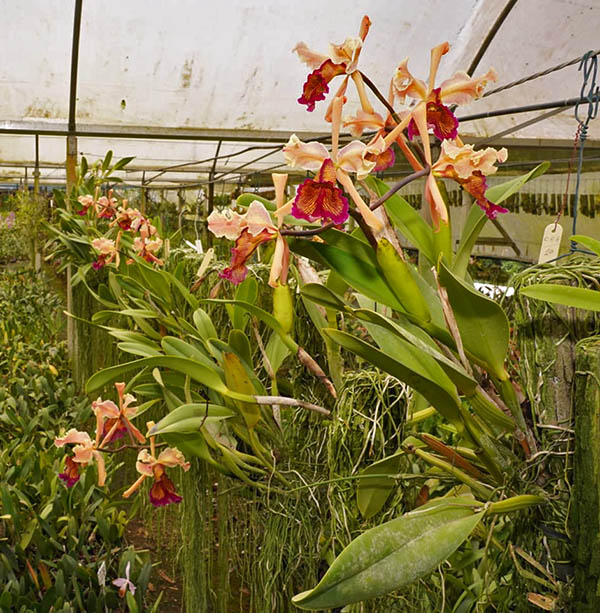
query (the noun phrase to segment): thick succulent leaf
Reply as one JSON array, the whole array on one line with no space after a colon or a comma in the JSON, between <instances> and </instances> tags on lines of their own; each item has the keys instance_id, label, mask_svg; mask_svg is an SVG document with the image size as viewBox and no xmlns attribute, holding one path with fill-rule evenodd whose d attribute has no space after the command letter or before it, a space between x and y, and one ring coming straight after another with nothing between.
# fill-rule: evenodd
<instances>
[{"instance_id":1,"label":"thick succulent leaf","mask_svg":"<svg viewBox=\"0 0 600 613\"><path fill-rule=\"evenodd\" d=\"M401 588L430 573L463 543L479 523L484 515L484 511L474 512L472 498L448 498L434 501L396 519L366 531L341 552L317 586L313 589L296 595L292 600L295 605L306 610L318 610L339 607L373 598Z\"/></svg>"},{"instance_id":2,"label":"thick succulent leaf","mask_svg":"<svg viewBox=\"0 0 600 613\"><path fill-rule=\"evenodd\" d=\"M502 377L504 373L504 361L508 350L509 334L509 323L506 315L502 308L494 301L488 298L457 277L441 262L439 268L439 277L441 285L445 288L457 323L464 347L473 355L489 366L495 376Z\"/></svg>"},{"instance_id":3,"label":"thick succulent leaf","mask_svg":"<svg viewBox=\"0 0 600 613\"><path fill-rule=\"evenodd\" d=\"M480 234L488 219L484 212L478 205L474 204L469 211L465 225L453 265L453 271L456 276L460 278L464 278L466 274L468 265L473 249Z\"/></svg>"},{"instance_id":4,"label":"thick succulent leaf","mask_svg":"<svg viewBox=\"0 0 600 613\"><path fill-rule=\"evenodd\" d=\"M248 375L240 358L234 353L225 352L223 355L223 366L225 374L225 380L228 387L236 392L240 392L249 396L256 394L256 391ZM260 407L256 404L235 400L235 405L240 411L248 428L253 429L260 420Z\"/></svg>"},{"instance_id":5,"label":"thick succulent leaf","mask_svg":"<svg viewBox=\"0 0 600 613\"><path fill-rule=\"evenodd\" d=\"M583 288L566 286L551 284L534 284L520 289L519 293L528 297L566 306L596 311L600 311L600 291Z\"/></svg>"},{"instance_id":6,"label":"thick succulent leaf","mask_svg":"<svg viewBox=\"0 0 600 613\"><path fill-rule=\"evenodd\" d=\"M600 256L600 240L595 239L591 237L583 235L571 235L571 241L577 242L596 254L596 255Z\"/></svg>"},{"instance_id":7,"label":"thick succulent leaf","mask_svg":"<svg viewBox=\"0 0 600 613\"><path fill-rule=\"evenodd\" d=\"M310 249L318 254L318 260L333 270L347 283L355 290L376 301L403 312L403 308L386 281L380 269L371 263L337 247L322 243L311 242Z\"/></svg>"},{"instance_id":8,"label":"thick succulent leaf","mask_svg":"<svg viewBox=\"0 0 600 613\"><path fill-rule=\"evenodd\" d=\"M486 192L487 199L496 204L499 204L514 194L525 184L529 181L547 172L550 166L550 162L543 162L529 172L523 175L498 185L490 187Z\"/></svg>"},{"instance_id":9,"label":"thick succulent leaf","mask_svg":"<svg viewBox=\"0 0 600 613\"><path fill-rule=\"evenodd\" d=\"M405 320L397 319L392 320L380 314L368 309L355 309L354 314L357 318L370 323L366 324L367 330L383 351L391 355L398 356L404 345L398 342L398 338L406 340L418 350L432 357L440 366L463 394L472 394L477 386L476 380L459 365L448 358L438 350L433 340L424 332Z\"/></svg>"},{"instance_id":10,"label":"thick succulent leaf","mask_svg":"<svg viewBox=\"0 0 600 613\"><path fill-rule=\"evenodd\" d=\"M462 421L459 410L459 401L456 388L450 379L433 358L402 339L398 337L398 349L393 356L350 334L335 329L327 328L322 331L343 347L353 352L377 367L407 384L423 395L439 412L458 427L462 429Z\"/></svg>"},{"instance_id":11,"label":"thick succulent leaf","mask_svg":"<svg viewBox=\"0 0 600 613\"><path fill-rule=\"evenodd\" d=\"M171 356L158 356L144 358L130 362L113 366L97 372L87 381L86 390L89 393L96 391L105 385L123 377L126 373L148 367L158 367L167 368L188 375L195 381L224 395L231 396L231 393L216 371L187 358Z\"/></svg>"},{"instance_id":12,"label":"thick succulent leaf","mask_svg":"<svg viewBox=\"0 0 600 613\"><path fill-rule=\"evenodd\" d=\"M403 197L398 194L393 194L386 202L384 206L390 220L407 240L416 247L433 263L436 261L433 243L433 234L432 229L421 216ZM384 182L372 176L368 176L365 181L369 188L376 192L378 196L382 196L389 191L389 186Z\"/></svg>"},{"instance_id":13,"label":"thick succulent leaf","mask_svg":"<svg viewBox=\"0 0 600 613\"><path fill-rule=\"evenodd\" d=\"M358 481L357 490L357 504L359 511L365 520L373 516L381 510L396 487L396 480L392 478L378 477L376 478L367 478ZM360 474L366 476L371 475L388 474L392 476L397 474L400 468L400 462L404 452L402 451L391 456L382 459L372 464L363 470Z\"/></svg>"},{"instance_id":14,"label":"thick succulent leaf","mask_svg":"<svg viewBox=\"0 0 600 613\"><path fill-rule=\"evenodd\" d=\"M200 427L206 423L218 421L235 416L235 412L225 406L209 403L191 403L180 406L172 411L157 423L153 427L149 432L150 436L173 432L189 432L198 431Z\"/></svg>"},{"instance_id":15,"label":"thick succulent leaf","mask_svg":"<svg viewBox=\"0 0 600 613\"><path fill-rule=\"evenodd\" d=\"M258 283L253 277L249 276L236 288L235 299L241 301L252 304L255 304L258 294ZM246 311L238 306L233 306L232 311L232 324L234 328L244 331L248 322L248 315Z\"/></svg>"}]
</instances>

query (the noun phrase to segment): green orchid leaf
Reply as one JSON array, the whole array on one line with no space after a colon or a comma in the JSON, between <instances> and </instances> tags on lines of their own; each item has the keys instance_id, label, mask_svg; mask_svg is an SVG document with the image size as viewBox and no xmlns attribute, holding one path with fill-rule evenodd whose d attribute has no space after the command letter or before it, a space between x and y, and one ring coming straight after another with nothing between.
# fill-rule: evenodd
<instances>
[{"instance_id":1,"label":"green orchid leaf","mask_svg":"<svg viewBox=\"0 0 600 613\"><path fill-rule=\"evenodd\" d=\"M158 367L167 368L188 375L195 381L226 396L231 396L230 391L216 371L187 358L172 356L156 356L141 359L107 368L97 372L86 383L86 392L91 393L116 380L122 378L124 374L134 370L140 370L147 367Z\"/></svg>"},{"instance_id":2,"label":"green orchid leaf","mask_svg":"<svg viewBox=\"0 0 600 613\"><path fill-rule=\"evenodd\" d=\"M307 283L301 287L301 293L303 297L315 303L335 311L340 311L342 312L346 310L347 305L340 297L327 287L319 283Z\"/></svg>"},{"instance_id":3,"label":"green orchid leaf","mask_svg":"<svg viewBox=\"0 0 600 613\"><path fill-rule=\"evenodd\" d=\"M591 237L583 235L574 235L570 237L570 240L578 243L582 245L591 251L593 251L596 255L600 256L600 240L595 239Z\"/></svg>"},{"instance_id":4,"label":"green orchid leaf","mask_svg":"<svg viewBox=\"0 0 600 613\"><path fill-rule=\"evenodd\" d=\"M402 318L392 320L370 309L357 309L352 312L358 319L367 322L366 326L369 333L380 347L384 351L390 355L401 355L397 352L402 350L404 344L397 341L403 339L411 344L418 350L432 357L441 367L462 394L472 394L477 386L477 381L458 364L446 357L437 347L434 341L423 331Z\"/></svg>"},{"instance_id":5,"label":"green orchid leaf","mask_svg":"<svg viewBox=\"0 0 600 613\"><path fill-rule=\"evenodd\" d=\"M519 293L528 297L549 302L571 307L596 311L600 311L600 291L583 288L566 286L551 284L535 284L521 288Z\"/></svg>"},{"instance_id":6,"label":"green orchid leaf","mask_svg":"<svg viewBox=\"0 0 600 613\"><path fill-rule=\"evenodd\" d=\"M207 312L200 308L193 312L192 318L195 326L202 340L206 341L211 338L218 338L218 334L210 317Z\"/></svg>"},{"instance_id":7,"label":"green orchid leaf","mask_svg":"<svg viewBox=\"0 0 600 613\"><path fill-rule=\"evenodd\" d=\"M457 323L464 347L474 356L489 366L495 376L502 378L504 374L504 362L508 350L509 334L509 322L503 309L494 301L488 298L452 273L444 263L440 261L439 272L440 284L445 288Z\"/></svg>"},{"instance_id":8,"label":"green orchid leaf","mask_svg":"<svg viewBox=\"0 0 600 613\"><path fill-rule=\"evenodd\" d=\"M474 499L466 497L449 497L433 501L401 517L366 531L343 550L316 587L293 597L292 602L303 610L319 610L340 607L379 596L406 586L431 572L454 552L469 536L482 519L485 511L474 512Z\"/></svg>"},{"instance_id":9,"label":"green orchid leaf","mask_svg":"<svg viewBox=\"0 0 600 613\"><path fill-rule=\"evenodd\" d=\"M474 204L469 211L455 258L452 267L454 274L461 279L465 278L469 261L474 247L479 236L488 219L484 211L478 205Z\"/></svg>"},{"instance_id":10,"label":"green orchid leaf","mask_svg":"<svg viewBox=\"0 0 600 613\"><path fill-rule=\"evenodd\" d=\"M146 357L161 355L161 351L145 343L129 342L122 342L117 344L118 349L126 353Z\"/></svg>"},{"instance_id":11,"label":"green orchid leaf","mask_svg":"<svg viewBox=\"0 0 600 613\"><path fill-rule=\"evenodd\" d=\"M327 328L322 331L344 348L356 354L375 366L409 385L424 396L438 411L459 428L462 429L462 421L459 410L459 401L456 388L448 376L432 357L424 353L408 342L398 337L396 350L393 356L358 338L348 333L333 329Z\"/></svg>"},{"instance_id":12,"label":"green orchid leaf","mask_svg":"<svg viewBox=\"0 0 600 613\"><path fill-rule=\"evenodd\" d=\"M347 283L357 291L374 300L403 312L405 311L386 281L380 269L371 263L341 249L327 244L311 242L310 249L319 255L319 260L334 271Z\"/></svg>"},{"instance_id":13,"label":"green orchid leaf","mask_svg":"<svg viewBox=\"0 0 600 613\"><path fill-rule=\"evenodd\" d=\"M150 436L159 435L166 433L187 432L197 432L201 426L207 423L215 422L235 416L235 412L225 406L209 403L191 403L180 406L172 411L152 427L149 433Z\"/></svg>"},{"instance_id":14,"label":"green orchid leaf","mask_svg":"<svg viewBox=\"0 0 600 613\"><path fill-rule=\"evenodd\" d=\"M366 478L358 481L357 492L357 504L359 511L364 519L369 519L381 510L396 487L397 483L394 478L377 477L379 478ZM401 459L405 452L402 451L391 456L382 459L373 463L362 471L361 475L367 476L371 475L388 474L391 476L395 475L399 472Z\"/></svg>"},{"instance_id":15,"label":"green orchid leaf","mask_svg":"<svg viewBox=\"0 0 600 613\"><path fill-rule=\"evenodd\" d=\"M225 374L225 380L228 387L236 392L240 392L249 396L256 394L256 390L249 377L243 364L238 356L235 353L223 352L223 367ZM256 404L235 400L235 404L241 413L248 429L253 429L260 420L261 416L260 411L260 407Z\"/></svg>"},{"instance_id":16,"label":"green orchid leaf","mask_svg":"<svg viewBox=\"0 0 600 613\"><path fill-rule=\"evenodd\" d=\"M237 300L251 304L255 304L258 294L258 282L252 277L248 277L236 288L235 299ZM246 310L238 306L234 306L232 309L232 323L233 327L241 331L245 331L249 318Z\"/></svg>"},{"instance_id":17,"label":"green orchid leaf","mask_svg":"<svg viewBox=\"0 0 600 613\"><path fill-rule=\"evenodd\" d=\"M433 234L432 229L421 216L419 212L412 207L403 197L396 193L389 198L384 205L389 218L393 224L410 243L416 247L429 259L432 264L436 261L433 240ZM389 191L389 186L384 182L372 176L368 176L365 180L366 185L375 192L380 197Z\"/></svg>"},{"instance_id":18,"label":"green orchid leaf","mask_svg":"<svg viewBox=\"0 0 600 613\"><path fill-rule=\"evenodd\" d=\"M488 188L485 195L487 199L496 204L500 204L515 193L525 184L529 181L547 172L550 166L550 162L543 162L527 173L519 177L517 177L501 184Z\"/></svg>"}]
</instances>

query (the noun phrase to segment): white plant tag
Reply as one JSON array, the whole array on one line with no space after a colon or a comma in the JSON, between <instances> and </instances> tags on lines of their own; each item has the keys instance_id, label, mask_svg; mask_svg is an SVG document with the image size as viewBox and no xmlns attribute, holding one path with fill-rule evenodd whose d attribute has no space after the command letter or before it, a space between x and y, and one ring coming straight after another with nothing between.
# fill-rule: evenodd
<instances>
[{"instance_id":1,"label":"white plant tag","mask_svg":"<svg viewBox=\"0 0 600 613\"><path fill-rule=\"evenodd\" d=\"M558 256L560 247L563 230L561 225L554 223L550 223L545 229L543 235L538 262L539 263L544 263L554 259Z\"/></svg>"}]
</instances>

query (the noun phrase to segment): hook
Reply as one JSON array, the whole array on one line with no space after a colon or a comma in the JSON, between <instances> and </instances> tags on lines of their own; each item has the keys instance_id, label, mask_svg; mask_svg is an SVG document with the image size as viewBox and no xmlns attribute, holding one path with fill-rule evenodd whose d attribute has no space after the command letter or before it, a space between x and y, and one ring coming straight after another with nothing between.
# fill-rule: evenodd
<instances>
[{"instance_id":1,"label":"hook","mask_svg":"<svg viewBox=\"0 0 600 613\"><path fill-rule=\"evenodd\" d=\"M583 81L580 94L581 99L575 107L575 117L577 121L585 126L593 119L597 117L600 100L600 88L596 83L598 68L598 58L593 51L588 51L582 58L578 70L583 70ZM583 122L579 116L579 106L583 103L588 104L587 113L587 119ZM588 91L586 92L588 85L590 81Z\"/></svg>"}]
</instances>

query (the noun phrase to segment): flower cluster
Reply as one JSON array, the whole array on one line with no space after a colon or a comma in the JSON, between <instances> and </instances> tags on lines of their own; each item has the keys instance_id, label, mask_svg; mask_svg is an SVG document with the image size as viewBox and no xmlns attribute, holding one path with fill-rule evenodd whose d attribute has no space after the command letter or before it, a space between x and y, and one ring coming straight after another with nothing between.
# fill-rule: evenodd
<instances>
[{"instance_id":1,"label":"flower cluster","mask_svg":"<svg viewBox=\"0 0 600 613\"><path fill-rule=\"evenodd\" d=\"M437 85L436 76L442 59L451 47L446 41L432 49L428 81L415 77L408 68L408 57L399 62L390 80L387 102L358 68L358 63L371 23L367 15L362 19L357 37L347 37L342 44L330 44L327 54L316 52L300 41L293 50L310 69L298 101L312 113L317 103L327 98L331 81L339 77L341 81L326 110L325 120L331 123L331 149L317 141L303 142L294 133L283 148L284 159L290 167L315 173L300 184L284 214L320 227L343 226L351 213L377 241L385 230L382 221L364 201L354 184L370 174L384 170L395 163L394 144L400 149L418 177L425 176L425 198L429 204L435 232L449 222L447 208L435 179L451 178L470 194L491 220L507 210L486 199L486 177L497 170L495 164L506 161L507 151L489 148L479 151L463 143L458 134L459 121L454 114L454 106L468 103L480 97L487 83L498 78L493 68L475 79L462 70ZM277 225L264 207L256 200L243 216L233 211L213 212L209 218L209 229L217 236L236 241L230 266L222 273L222 277L239 284L247 274L246 263L258 246L277 239L270 284L276 286L277 271L286 267L281 257L289 257L282 230L282 215L277 213ZM346 91L351 80L354 85L360 104L359 110L343 115L343 108L348 102ZM377 112L369 100L368 87L375 92L380 101L386 102L384 115ZM437 161L432 161L431 132L441 143L441 154ZM354 140L339 148L340 130L347 127ZM370 132L368 139L361 140L366 130ZM282 207L284 198L279 198L277 208ZM421 145L412 142L418 134ZM396 102L404 107L395 111Z\"/></svg>"},{"instance_id":2,"label":"flower cluster","mask_svg":"<svg viewBox=\"0 0 600 613\"><path fill-rule=\"evenodd\" d=\"M123 199L122 204L118 205L111 189L107 196L99 197L88 195L80 196L77 201L84 207L76 213L80 215L85 215L91 210L98 218L110 220L110 227L118 226L119 230L116 239L110 239L106 237L95 238L91 243L97 254L97 258L92 264L94 269L98 270L113 262L118 266L120 261L119 250L121 237L124 232L130 233L133 238L133 249L136 254L148 262L162 265L163 261L157 256L164 242L158 235L156 227L136 208L128 208L128 199Z\"/></svg>"},{"instance_id":3,"label":"flower cluster","mask_svg":"<svg viewBox=\"0 0 600 613\"><path fill-rule=\"evenodd\" d=\"M138 408L135 404L136 400L134 396L125 392L125 383L119 382L114 384L118 395L118 405L112 401L99 398L91 404L96 420L96 435L94 441L87 432L71 429L63 436L55 439L55 446L73 445L73 455L65 458L65 470L58 475L68 488L73 486L80 480L80 469L84 468L94 460L97 465L99 486L104 486L106 479L106 471L103 453L116 450L110 448L111 443L128 435L133 446L144 445L146 438L131 421L137 414ZM137 467L142 476L123 496L128 497L140 486L145 477L154 476L154 483L150 489L150 499L153 505L161 506L174 502L180 502L181 498L176 494L174 486L165 473L165 468L179 466L185 470L189 470L189 465L179 450L172 448L164 448L156 459L154 437L150 437L150 454L145 446L139 451ZM150 422L147 425L149 430L154 424Z\"/></svg>"},{"instance_id":4,"label":"flower cluster","mask_svg":"<svg viewBox=\"0 0 600 613\"><path fill-rule=\"evenodd\" d=\"M4 227L9 230L15 227L16 219L16 215L14 211L11 211L4 216L0 215L0 228Z\"/></svg>"}]
</instances>

